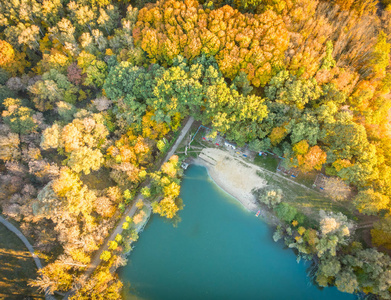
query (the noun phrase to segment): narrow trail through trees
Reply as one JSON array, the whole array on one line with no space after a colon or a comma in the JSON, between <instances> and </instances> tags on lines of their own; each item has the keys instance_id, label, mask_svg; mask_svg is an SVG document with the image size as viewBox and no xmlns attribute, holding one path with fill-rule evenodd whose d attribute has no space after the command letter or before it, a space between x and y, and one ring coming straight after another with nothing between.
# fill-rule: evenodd
<instances>
[{"instance_id":1,"label":"narrow trail through trees","mask_svg":"<svg viewBox=\"0 0 391 300\"><path fill-rule=\"evenodd\" d=\"M118 233L119 235L123 230L122 226L125 221L127 216L132 217L135 213L137 209L137 203L141 201L142 202L144 201L144 197L139 193L134 198L139 200L134 202L132 206L127 209L120 220L117 226L105 240L101 247L95 254L92 259L90 264L87 268L80 281L81 284L84 283L95 270L99 265L101 261L100 257L103 252L104 251L108 250L108 241L114 240ZM194 118L190 117L187 121L185 125L182 129L176 141L160 164L159 168L173 155L194 122ZM64 300L70 298L76 290L76 286L64 295ZM146 186L149 186L149 180L146 184Z\"/></svg>"},{"instance_id":2,"label":"narrow trail through trees","mask_svg":"<svg viewBox=\"0 0 391 300\"><path fill-rule=\"evenodd\" d=\"M16 235L18 236L18 237L24 244L31 254L38 269L38 270L42 268L42 265L40 260L38 256L36 255L33 247L27 239L20 230L16 228L16 227L0 215L0 223L2 223L5 227ZM45 294L45 299L51 299L51 297Z\"/></svg>"}]
</instances>

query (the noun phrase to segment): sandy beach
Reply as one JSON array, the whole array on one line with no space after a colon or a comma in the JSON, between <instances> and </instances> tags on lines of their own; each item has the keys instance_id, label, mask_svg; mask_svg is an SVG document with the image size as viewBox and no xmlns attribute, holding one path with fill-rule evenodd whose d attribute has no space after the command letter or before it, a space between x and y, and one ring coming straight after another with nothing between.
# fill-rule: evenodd
<instances>
[{"instance_id":1,"label":"sandy beach","mask_svg":"<svg viewBox=\"0 0 391 300\"><path fill-rule=\"evenodd\" d=\"M229 152L213 148L205 148L197 159L194 160L194 164L201 165L207 168L210 176L215 182L219 186L228 193L235 198L247 209L256 212L259 208L259 204L257 203L252 191L266 186L266 182L256 174L258 168L245 163L241 160L231 155Z\"/></svg>"},{"instance_id":2,"label":"sandy beach","mask_svg":"<svg viewBox=\"0 0 391 300\"><path fill-rule=\"evenodd\" d=\"M252 192L255 189L263 188L267 185L265 180L260 177L257 173L258 172L264 173L266 171L257 166L250 164L226 151L214 148L204 148L198 158L194 159L192 163L206 167L209 175L212 179L219 187L232 196L248 210L254 212L261 210L260 217L269 224L276 225L280 224L280 220L267 210L262 209L261 205L257 202Z\"/></svg>"}]
</instances>

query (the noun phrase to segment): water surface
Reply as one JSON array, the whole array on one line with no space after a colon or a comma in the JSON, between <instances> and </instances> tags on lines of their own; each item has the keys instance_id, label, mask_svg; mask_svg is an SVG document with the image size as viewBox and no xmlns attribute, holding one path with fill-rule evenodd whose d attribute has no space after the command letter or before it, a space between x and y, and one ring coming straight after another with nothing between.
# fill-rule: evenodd
<instances>
[{"instance_id":1,"label":"water surface","mask_svg":"<svg viewBox=\"0 0 391 300\"><path fill-rule=\"evenodd\" d=\"M186 172L182 185L181 196L186 207L179 214L182 220L176 227L161 217L153 216L145 229L130 256L128 265L119 270L119 274L125 285L125 299L173 300L178 299L299 299L328 299L339 300L357 299L352 295L340 292L335 288L319 289L311 283L307 275L308 262L296 263L296 258L292 250L284 248L282 243L275 243L272 239L272 229L260 219L244 209L235 199L225 193L211 181L205 168L192 165Z\"/></svg>"}]
</instances>

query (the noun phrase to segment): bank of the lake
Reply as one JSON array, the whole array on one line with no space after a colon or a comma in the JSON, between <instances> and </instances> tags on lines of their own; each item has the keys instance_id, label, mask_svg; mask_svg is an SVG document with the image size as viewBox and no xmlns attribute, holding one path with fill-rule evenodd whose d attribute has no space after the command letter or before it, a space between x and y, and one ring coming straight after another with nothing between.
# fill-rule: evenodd
<instances>
[{"instance_id":1,"label":"bank of the lake","mask_svg":"<svg viewBox=\"0 0 391 300\"><path fill-rule=\"evenodd\" d=\"M143 298L148 299L287 299L355 299L355 296L339 292L336 288L328 288L320 290L310 282L306 270L310 264L302 262L297 265L295 254L289 249L284 249L283 243L274 243L272 239L272 229L252 213L243 208L240 203L217 187L208 176L205 168L198 166L191 166L186 172L182 185L181 196L184 200L185 208L179 215L183 220L176 227L162 218L153 216L142 234L129 258L129 264L118 271L126 286L125 299Z\"/></svg>"}]
</instances>

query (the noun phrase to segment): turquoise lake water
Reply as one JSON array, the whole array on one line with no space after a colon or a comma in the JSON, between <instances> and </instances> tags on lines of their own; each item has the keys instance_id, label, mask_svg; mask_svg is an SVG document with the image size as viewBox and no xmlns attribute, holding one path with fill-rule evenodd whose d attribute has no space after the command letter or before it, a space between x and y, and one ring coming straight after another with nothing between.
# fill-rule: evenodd
<instances>
[{"instance_id":1,"label":"turquoise lake water","mask_svg":"<svg viewBox=\"0 0 391 300\"><path fill-rule=\"evenodd\" d=\"M192 165L186 172L182 185L181 196L186 207L179 214L182 220L174 228L172 223L158 216L153 216L138 240L130 256L128 265L118 270L125 287L125 299L177 300L208 299L325 299L340 300L357 299L354 295L339 292L336 288L326 288L322 290L313 285L307 275L308 262L296 263L296 257L292 250L284 248L283 243L275 243L272 239L272 228L251 213L247 211L233 198L221 190L209 177L205 168Z\"/></svg>"}]
</instances>

